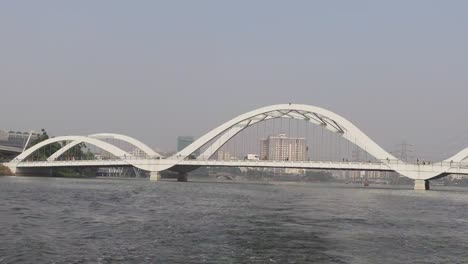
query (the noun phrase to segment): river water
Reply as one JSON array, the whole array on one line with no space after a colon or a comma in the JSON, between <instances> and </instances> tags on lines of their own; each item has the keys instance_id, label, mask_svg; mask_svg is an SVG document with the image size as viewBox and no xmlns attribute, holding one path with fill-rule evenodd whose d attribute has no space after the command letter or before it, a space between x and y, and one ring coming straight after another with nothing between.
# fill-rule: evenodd
<instances>
[{"instance_id":1,"label":"river water","mask_svg":"<svg viewBox=\"0 0 468 264\"><path fill-rule=\"evenodd\" d=\"M468 263L468 189L445 189L420 193L409 189L373 188L312 184L272 184L196 181L181 183L169 181L151 182L143 180L37 178L20 177L0 177L0 263L373 263Z\"/></svg>"}]
</instances>

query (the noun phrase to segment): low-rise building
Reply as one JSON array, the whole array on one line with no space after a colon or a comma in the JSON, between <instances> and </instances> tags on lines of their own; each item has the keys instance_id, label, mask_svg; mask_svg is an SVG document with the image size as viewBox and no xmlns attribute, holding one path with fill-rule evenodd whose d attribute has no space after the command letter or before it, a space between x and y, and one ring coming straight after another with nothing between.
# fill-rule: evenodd
<instances>
[{"instance_id":1,"label":"low-rise building","mask_svg":"<svg viewBox=\"0 0 468 264\"><path fill-rule=\"evenodd\" d=\"M14 147L17 148L24 148L24 147L27 142L30 135L31 135L30 141L38 138L39 134L32 132L7 131L1 130L0 131L0 146Z\"/></svg>"}]
</instances>

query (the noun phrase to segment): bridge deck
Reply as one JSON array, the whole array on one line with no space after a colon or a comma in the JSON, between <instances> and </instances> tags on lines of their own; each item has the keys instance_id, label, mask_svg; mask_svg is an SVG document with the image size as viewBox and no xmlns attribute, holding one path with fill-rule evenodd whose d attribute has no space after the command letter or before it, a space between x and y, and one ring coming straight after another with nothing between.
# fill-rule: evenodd
<instances>
[{"instance_id":1,"label":"bridge deck","mask_svg":"<svg viewBox=\"0 0 468 264\"><path fill-rule=\"evenodd\" d=\"M206 160L184 160L179 162L178 162L176 166L192 166L196 167L200 166L209 167L243 167L278 168L318 169L337 170L352 170L385 171L392 171L386 164L380 163L341 162L301 161L303 162L281 161L261 161L239 160L228 161ZM104 167L119 166L142 165L161 165L170 164L174 161L167 159L158 160L154 159L126 160L119 159L117 160L85 160L63 161L42 161L22 162L16 165L19 168L52 167L75 167L79 166L84 167Z\"/></svg>"},{"instance_id":2,"label":"bridge deck","mask_svg":"<svg viewBox=\"0 0 468 264\"><path fill-rule=\"evenodd\" d=\"M337 170L375 171L394 171L396 168L402 171L436 172L454 174L468 174L468 168L460 165L449 167L447 172L447 164L433 164L427 165L407 164L403 163L397 164L387 164L383 162L337 162L315 161L290 161L236 160L225 161L211 160L184 160L176 162L176 166L191 166L195 167L199 166L210 167L248 167L271 168L287 168L310 169ZM175 160L169 159L118 159L114 160L78 160L56 161L44 161L22 162L15 165L19 168L50 167L75 167L79 166L86 167L101 167L124 166L163 166L169 164L174 164Z\"/></svg>"}]
</instances>

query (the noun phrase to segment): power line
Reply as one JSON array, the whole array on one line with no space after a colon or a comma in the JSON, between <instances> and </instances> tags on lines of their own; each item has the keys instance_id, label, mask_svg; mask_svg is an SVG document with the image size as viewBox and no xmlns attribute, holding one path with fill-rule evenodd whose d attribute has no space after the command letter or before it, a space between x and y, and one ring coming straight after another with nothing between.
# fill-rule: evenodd
<instances>
[{"instance_id":1,"label":"power line","mask_svg":"<svg viewBox=\"0 0 468 264\"><path fill-rule=\"evenodd\" d=\"M410 144L409 144L405 141L404 141L400 144L396 145L397 150L392 153L397 156L401 161L408 162L408 160L413 159L414 159L414 145Z\"/></svg>"}]
</instances>

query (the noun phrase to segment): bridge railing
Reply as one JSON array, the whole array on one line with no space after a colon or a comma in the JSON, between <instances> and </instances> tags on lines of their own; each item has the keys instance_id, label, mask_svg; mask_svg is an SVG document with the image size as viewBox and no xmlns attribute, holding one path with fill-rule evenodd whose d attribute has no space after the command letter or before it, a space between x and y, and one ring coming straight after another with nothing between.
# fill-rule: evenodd
<instances>
[{"instance_id":1,"label":"bridge railing","mask_svg":"<svg viewBox=\"0 0 468 264\"><path fill-rule=\"evenodd\" d=\"M421 161L414 163L406 163L396 159L368 160L370 161L353 161L345 159L338 161L329 161L307 160L300 161L280 160L267 160L245 159L234 158L234 159L223 160L209 159L187 159L185 160L202 161L238 162L281 162L286 163L290 162L299 163L319 163L328 164L332 163L337 164L360 164L364 165L369 164L379 164L393 166L415 165L423 167L438 167L436 166L447 168L468 168L468 161L457 162L449 161L441 161L437 162L425 161ZM64 163L76 161L80 161L84 162L89 161L101 161L105 162L122 161L151 160L164 160L169 158L164 158L148 156L117 156L112 158L98 159L87 159L71 158L64 160L63 159L51 161L57 163ZM50 161L30 161L26 160L21 162L44 164ZM10 162L20 162L18 159L14 159Z\"/></svg>"},{"instance_id":2,"label":"bridge railing","mask_svg":"<svg viewBox=\"0 0 468 264\"><path fill-rule=\"evenodd\" d=\"M296 161L280 160L263 160L245 159L233 158L235 159L221 160L218 161L231 162L229 161L236 162L244 161L255 162L298 162L305 163L303 162L324 163L329 163L352 164L386 164L392 166L402 166L411 165L411 166L415 165L423 167L433 167L440 166L438 167L463 168L468 168L468 161L455 162L451 161L440 161L436 162L430 161L419 161L415 163L407 163L397 159L385 159L362 161L353 161L346 159L335 161L311 160ZM217 159L197 159L195 160L204 161L215 160Z\"/></svg>"}]
</instances>

